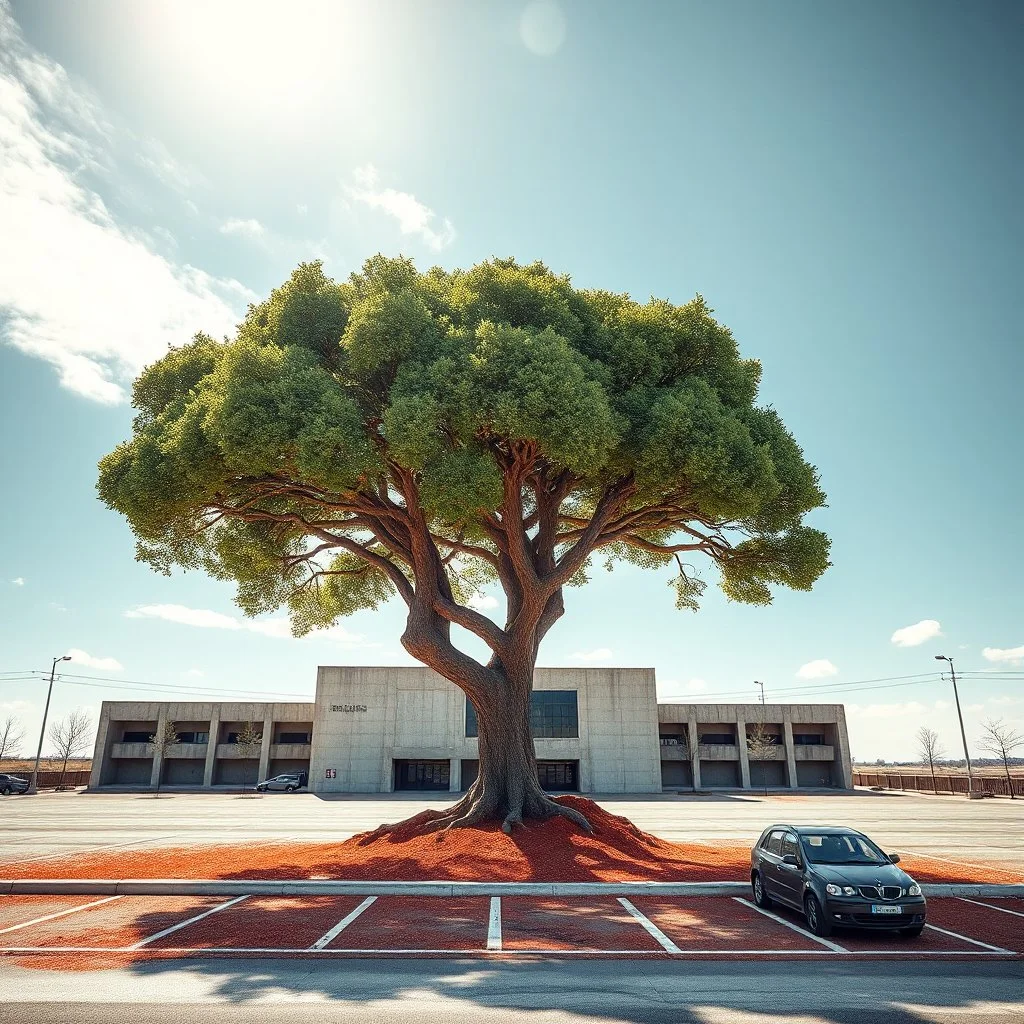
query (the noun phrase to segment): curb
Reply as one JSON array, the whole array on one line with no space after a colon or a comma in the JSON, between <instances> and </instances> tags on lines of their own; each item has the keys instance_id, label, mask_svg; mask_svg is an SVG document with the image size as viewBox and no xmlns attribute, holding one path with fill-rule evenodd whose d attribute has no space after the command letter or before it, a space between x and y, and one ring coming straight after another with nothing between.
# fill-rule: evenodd
<instances>
[{"instance_id":1,"label":"curb","mask_svg":"<svg viewBox=\"0 0 1024 1024\"><path fill-rule=\"evenodd\" d=\"M728 881L695 883L689 882L543 883L425 881L421 882L313 880L205 880L159 879L115 880L83 879L19 879L0 881L0 895L68 895L227 896L250 895L294 896L340 895L364 896L597 896L654 896L729 897L750 895L749 883ZM1024 884L924 884L921 889L926 897L1024 897Z\"/></svg>"}]
</instances>

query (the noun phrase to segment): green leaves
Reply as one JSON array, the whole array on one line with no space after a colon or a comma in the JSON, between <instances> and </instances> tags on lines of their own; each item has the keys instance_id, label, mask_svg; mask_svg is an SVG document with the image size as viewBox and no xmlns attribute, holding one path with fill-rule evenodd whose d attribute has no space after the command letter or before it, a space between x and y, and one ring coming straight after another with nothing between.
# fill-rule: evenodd
<instances>
[{"instance_id":1,"label":"green leaves","mask_svg":"<svg viewBox=\"0 0 1024 1024\"><path fill-rule=\"evenodd\" d=\"M419 273L409 260L376 256L340 285L326 277L320 262L304 263L263 302L251 307L234 337L220 342L201 334L144 370L135 383L133 436L100 462L101 500L125 515L140 541L139 555L162 572L174 565L199 568L237 584L239 605L251 615L286 606L299 633L379 603L414 574L401 538L409 536L413 501L443 555L469 540L477 554L495 554L494 524L505 518L503 476L514 471L522 479L521 505L528 516L554 487L561 499L556 535L545 538L557 558L569 552L598 508L609 514L592 551L610 566L619 561L665 573L679 544L695 545L719 567L728 597L752 603L768 603L773 585L807 589L828 566L828 538L802 521L825 500L815 472L775 411L755 405L761 365L741 358L735 340L700 296L680 306L658 298L641 304L620 293L580 290L539 262L524 266L508 259L487 261L467 271ZM470 595L495 576L491 560L461 554L446 570L455 595ZM705 584L682 571L671 579L679 608L696 609ZM572 562L570 585L585 584L590 557Z\"/></svg>"}]
</instances>

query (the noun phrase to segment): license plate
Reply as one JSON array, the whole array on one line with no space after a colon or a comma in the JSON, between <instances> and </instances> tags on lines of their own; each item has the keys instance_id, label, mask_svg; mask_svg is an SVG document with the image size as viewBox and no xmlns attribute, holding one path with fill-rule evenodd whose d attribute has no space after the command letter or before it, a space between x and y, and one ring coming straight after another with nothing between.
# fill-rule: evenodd
<instances>
[{"instance_id":1,"label":"license plate","mask_svg":"<svg viewBox=\"0 0 1024 1024\"><path fill-rule=\"evenodd\" d=\"M872 905L871 910L872 914L902 914L902 907L893 905Z\"/></svg>"}]
</instances>

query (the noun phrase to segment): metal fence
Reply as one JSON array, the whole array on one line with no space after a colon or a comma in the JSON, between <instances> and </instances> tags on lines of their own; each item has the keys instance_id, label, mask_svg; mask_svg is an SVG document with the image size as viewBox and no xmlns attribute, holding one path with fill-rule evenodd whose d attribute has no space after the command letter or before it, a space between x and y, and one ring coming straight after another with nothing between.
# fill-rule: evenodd
<instances>
[{"instance_id":1,"label":"metal fence","mask_svg":"<svg viewBox=\"0 0 1024 1024\"><path fill-rule=\"evenodd\" d=\"M87 770L69 770L64 773L63 783L61 780L61 772L57 770L50 770L40 769L37 784L39 789L54 789L60 784L65 788L71 788L88 785L91 772ZM31 779L31 768L27 770L15 769L3 769L8 773L27 780Z\"/></svg>"},{"instance_id":2,"label":"metal fence","mask_svg":"<svg viewBox=\"0 0 1024 1024\"><path fill-rule=\"evenodd\" d=\"M938 773L933 777L929 774L910 774L898 772L870 771L854 770L853 775L854 785L881 787L886 789L931 792L941 794L966 794L968 790L968 776ZM1012 778L1013 789L1011 795L1010 782L1006 778L987 775L975 775L973 781L974 791L1004 796L1024 796L1024 777L1016 776Z\"/></svg>"}]
</instances>

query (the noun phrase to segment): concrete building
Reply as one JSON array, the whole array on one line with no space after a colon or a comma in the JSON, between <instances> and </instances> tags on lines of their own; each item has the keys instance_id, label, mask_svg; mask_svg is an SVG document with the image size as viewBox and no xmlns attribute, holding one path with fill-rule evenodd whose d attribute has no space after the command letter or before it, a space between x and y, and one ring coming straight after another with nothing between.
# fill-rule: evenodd
<instances>
[{"instance_id":1,"label":"concrete building","mask_svg":"<svg viewBox=\"0 0 1024 1024\"><path fill-rule=\"evenodd\" d=\"M90 785L91 789L171 787L208 788L238 786L291 770L309 771L309 788L318 793L371 793L398 790L464 791L477 775L477 718L461 691L426 667L326 667L319 668L315 703L103 702ZM541 668L536 671L532 717L539 776L546 790L594 793L628 793L761 787L853 786L844 711L841 705L765 705L657 704L653 668ZM148 739L172 721L179 741L163 751ZM253 723L261 741L250 749L243 742L246 723Z\"/></svg>"}]
</instances>

